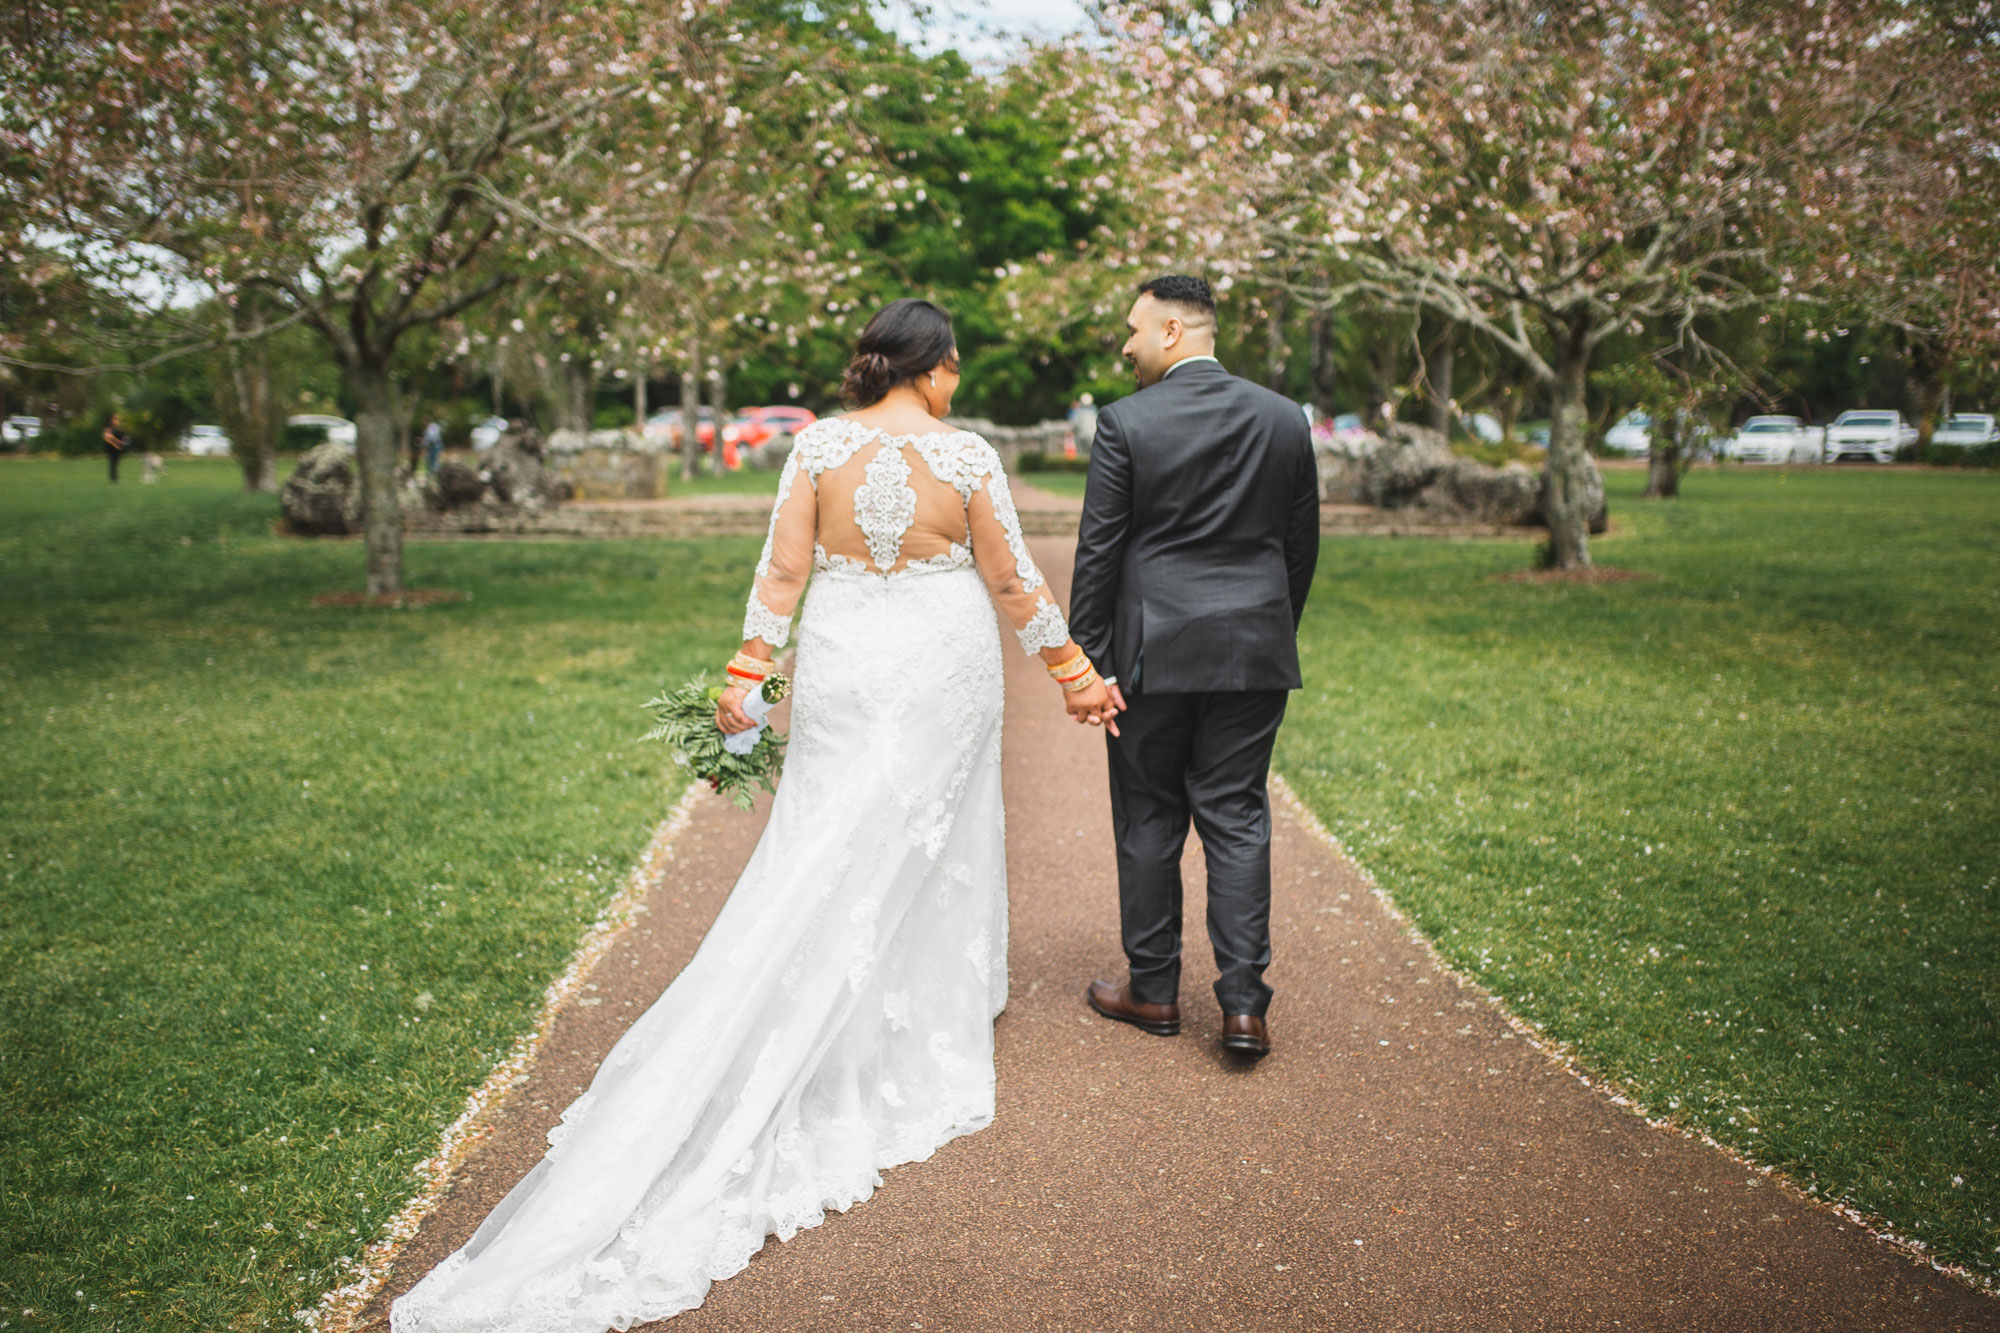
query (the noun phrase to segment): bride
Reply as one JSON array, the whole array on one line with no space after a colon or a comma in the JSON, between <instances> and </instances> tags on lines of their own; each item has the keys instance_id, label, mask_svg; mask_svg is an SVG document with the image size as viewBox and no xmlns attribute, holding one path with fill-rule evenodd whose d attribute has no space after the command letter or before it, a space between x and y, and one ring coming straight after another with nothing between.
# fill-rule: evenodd
<instances>
[{"instance_id":1,"label":"bride","mask_svg":"<svg viewBox=\"0 0 2000 1333\"><path fill-rule=\"evenodd\" d=\"M785 465L717 724L728 733L754 726L740 706L787 644L802 595L788 759L765 832L695 958L612 1049L588 1089L565 1110L544 1158L456 1251L391 1306L393 1333L604 1333L698 1307L711 1282L739 1273L771 1234L784 1240L871 1195L884 1168L929 1157L944 1142L990 1124L996 1110L992 1028L1007 996L1005 855L1000 773L1003 675L996 604L1028 653L1039 652L1077 722L1116 728L1114 703L1028 553L998 454L981 436L941 425L960 377L950 317L930 302L904 298L881 309L863 330L842 393L859 410L805 427Z\"/></svg>"}]
</instances>

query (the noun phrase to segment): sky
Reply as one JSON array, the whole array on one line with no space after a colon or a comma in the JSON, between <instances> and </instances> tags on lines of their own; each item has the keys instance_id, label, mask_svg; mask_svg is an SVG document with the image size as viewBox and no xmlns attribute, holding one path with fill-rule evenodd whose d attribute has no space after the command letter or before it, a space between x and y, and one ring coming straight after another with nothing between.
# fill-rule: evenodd
<instances>
[{"instance_id":1,"label":"sky","mask_svg":"<svg viewBox=\"0 0 2000 1333\"><path fill-rule=\"evenodd\" d=\"M910 0L877 0L876 11L899 35L926 54L954 47L977 69L990 70L1005 64L1018 52L1024 38L1054 38L1086 26L1087 19L1080 0L941 0L929 5Z\"/></svg>"}]
</instances>

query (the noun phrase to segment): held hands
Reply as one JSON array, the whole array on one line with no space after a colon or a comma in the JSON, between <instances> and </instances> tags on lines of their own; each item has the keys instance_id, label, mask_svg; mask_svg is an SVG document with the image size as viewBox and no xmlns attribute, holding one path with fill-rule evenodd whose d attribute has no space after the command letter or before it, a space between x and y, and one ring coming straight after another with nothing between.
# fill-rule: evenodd
<instances>
[{"instance_id":1,"label":"held hands","mask_svg":"<svg viewBox=\"0 0 2000 1333\"><path fill-rule=\"evenodd\" d=\"M1046 650L1043 655L1049 675L1063 689L1066 712L1080 725L1103 726L1114 736L1119 734L1115 714L1124 708L1124 702L1115 685L1107 685L1088 657L1072 640L1058 650Z\"/></svg>"},{"instance_id":2,"label":"held hands","mask_svg":"<svg viewBox=\"0 0 2000 1333\"><path fill-rule=\"evenodd\" d=\"M1107 685L1100 678L1085 689L1065 695L1064 701L1067 712L1079 725L1102 726L1114 737L1120 734L1115 718L1117 713L1124 710L1125 704L1118 686L1114 684Z\"/></svg>"}]
</instances>

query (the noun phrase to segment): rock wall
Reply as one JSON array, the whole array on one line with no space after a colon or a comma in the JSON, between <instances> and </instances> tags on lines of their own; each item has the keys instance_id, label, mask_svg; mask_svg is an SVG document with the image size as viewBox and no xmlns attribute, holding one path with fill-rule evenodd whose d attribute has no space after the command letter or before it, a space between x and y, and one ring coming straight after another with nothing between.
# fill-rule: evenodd
<instances>
[{"instance_id":1,"label":"rock wall","mask_svg":"<svg viewBox=\"0 0 2000 1333\"><path fill-rule=\"evenodd\" d=\"M572 485L545 466L543 437L531 429L514 429L503 435L476 467L455 457L442 460L437 473L413 478L400 466L397 475L405 510L453 513L484 509L499 514L529 514L554 507L573 495ZM304 454L280 491L280 507L287 530L300 535L347 535L362 531L362 498L354 447L327 441Z\"/></svg>"},{"instance_id":2,"label":"rock wall","mask_svg":"<svg viewBox=\"0 0 2000 1333\"><path fill-rule=\"evenodd\" d=\"M1515 461L1498 469L1452 452L1441 433L1415 423L1390 424L1387 436L1367 433L1314 440L1322 502L1365 506L1392 511L1413 510L1438 521L1516 526L1545 524L1540 507L1546 477ZM1607 513L1601 477L1593 462L1590 468L1591 532L1605 531Z\"/></svg>"}]
</instances>

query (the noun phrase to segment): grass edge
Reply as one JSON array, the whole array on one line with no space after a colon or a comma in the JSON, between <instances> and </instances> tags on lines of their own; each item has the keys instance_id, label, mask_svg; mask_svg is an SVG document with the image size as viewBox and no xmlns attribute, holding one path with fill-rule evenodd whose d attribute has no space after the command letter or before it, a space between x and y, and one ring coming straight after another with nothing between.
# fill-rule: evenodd
<instances>
[{"instance_id":1,"label":"grass edge","mask_svg":"<svg viewBox=\"0 0 2000 1333\"><path fill-rule=\"evenodd\" d=\"M579 994L590 971L632 925L646 897L663 881L674 843L692 820L695 804L707 793L703 783L690 781L658 826L618 892L602 907L562 970L550 983L531 1024L468 1097L459 1115L441 1132L436 1149L412 1169L421 1178L417 1191L383 1224L377 1238L365 1245L362 1259L344 1259L346 1280L323 1293L313 1306L294 1313L303 1326L317 1333L358 1333L357 1317L385 1285L402 1251L442 1201L455 1173L491 1128L490 1119L508 1090L530 1078L534 1062L561 1012Z\"/></svg>"},{"instance_id":2,"label":"grass edge","mask_svg":"<svg viewBox=\"0 0 2000 1333\"><path fill-rule=\"evenodd\" d=\"M1427 935L1396 903L1374 874L1327 828L1275 767L1269 774L1269 787L1277 802L1356 875L1392 921L1426 955L1433 966L1490 1008L1530 1046L1592 1093L1661 1132L1704 1145L1739 1166L1774 1183L1787 1197L1836 1215L1910 1259L1990 1297L2000 1297L2000 1283L1966 1268L1934 1258L1922 1240L1898 1231L1889 1220L1806 1190L1783 1171L1754 1161L1705 1132L1690 1129L1668 1117L1657 1115L1621 1086L1587 1068L1575 1048L1518 1015L1479 980L1450 963Z\"/></svg>"}]
</instances>

